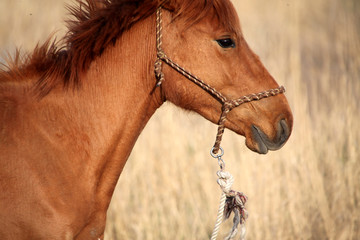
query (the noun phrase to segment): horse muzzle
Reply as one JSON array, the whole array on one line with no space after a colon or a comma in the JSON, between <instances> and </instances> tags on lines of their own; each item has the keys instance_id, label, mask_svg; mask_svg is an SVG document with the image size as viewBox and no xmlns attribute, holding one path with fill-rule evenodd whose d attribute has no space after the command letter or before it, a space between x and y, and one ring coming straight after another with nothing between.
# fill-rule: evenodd
<instances>
[{"instance_id":1,"label":"horse muzzle","mask_svg":"<svg viewBox=\"0 0 360 240\"><path fill-rule=\"evenodd\" d=\"M271 139L262 131L260 127L254 125L253 124L251 128L252 138L254 145L255 146L250 146L247 142L247 146L252 150L257 152L261 154L265 154L270 150L277 150L279 149L285 144L289 137L291 133L291 129L288 124L286 120L282 119L277 124L275 137Z\"/></svg>"}]
</instances>

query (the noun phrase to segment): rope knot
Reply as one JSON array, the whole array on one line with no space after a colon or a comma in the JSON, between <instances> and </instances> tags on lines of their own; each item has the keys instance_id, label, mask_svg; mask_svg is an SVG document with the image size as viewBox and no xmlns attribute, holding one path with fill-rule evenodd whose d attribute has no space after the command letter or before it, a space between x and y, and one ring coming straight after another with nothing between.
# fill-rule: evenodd
<instances>
[{"instance_id":1,"label":"rope knot","mask_svg":"<svg viewBox=\"0 0 360 240\"><path fill-rule=\"evenodd\" d=\"M166 55L162 50L158 50L157 55L158 59L164 60L165 58L166 60Z\"/></svg>"},{"instance_id":2,"label":"rope knot","mask_svg":"<svg viewBox=\"0 0 360 240\"><path fill-rule=\"evenodd\" d=\"M239 224L241 225L240 232L240 239L245 239L245 227L244 223L248 217L248 213L245 207L248 197L241 192L230 190L234 180L233 176L229 172L222 170L217 171L218 180L217 181L223 192L222 195L223 196L219 208L218 218L215 226L211 240L215 240L216 239L220 224L221 224L223 215L225 220L231 217L231 213L234 213L233 226L229 234L224 240L229 240L234 239L238 232Z\"/></svg>"},{"instance_id":3,"label":"rope knot","mask_svg":"<svg viewBox=\"0 0 360 240\"><path fill-rule=\"evenodd\" d=\"M222 190L225 194L229 194L231 189L232 183L233 185L234 180L233 176L228 172L222 170L218 170L217 173L218 178L217 182L220 186Z\"/></svg>"},{"instance_id":4,"label":"rope knot","mask_svg":"<svg viewBox=\"0 0 360 240\"><path fill-rule=\"evenodd\" d=\"M231 230L229 234L225 239L226 240L231 240L237 235L238 231L238 227L240 223L240 227L241 231L240 234L240 238L241 240L245 239L245 233L246 231L244 223L248 217L248 213L246 209L245 208L245 204L247 200L247 198L243 193L231 190L226 196L226 198L224 210L224 216L225 220L229 218L232 212L234 213L233 224L232 230Z\"/></svg>"},{"instance_id":5,"label":"rope knot","mask_svg":"<svg viewBox=\"0 0 360 240\"><path fill-rule=\"evenodd\" d=\"M157 82L156 86L159 87L162 83L165 80L164 75L162 71L162 60L158 57L155 62L154 66L154 70L157 81Z\"/></svg>"},{"instance_id":6,"label":"rope knot","mask_svg":"<svg viewBox=\"0 0 360 240\"><path fill-rule=\"evenodd\" d=\"M241 224L245 223L245 221L248 217L248 213L246 209L245 208L245 204L247 201L248 197L241 192L230 190L228 195L227 193L226 196L226 200L224 212L225 218L226 219L230 218L231 212L234 212L234 224L237 223L236 228L239 223Z\"/></svg>"},{"instance_id":7,"label":"rope knot","mask_svg":"<svg viewBox=\"0 0 360 240\"><path fill-rule=\"evenodd\" d=\"M232 212L234 212L234 227L237 228L238 224L243 224L248 217L248 213L246 209L245 210L245 205L247 201L247 196L242 193L237 191L231 190L231 187L234 181L234 179L232 175L228 172L222 170L218 170L217 173L218 178L217 182L220 186L223 192L225 193L226 197L224 212L225 219L229 218Z\"/></svg>"},{"instance_id":8,"label":"rope knot","mask_svg":"<svg viewBox=\"0 0 360 240\"><path fill-rule=\"evenodd\" d=\"M234 108L234 104L233 100L227 100L227 101L223 103L222 110L223 112L227 112L227 113Z\"/></svg>"}]
</instances>

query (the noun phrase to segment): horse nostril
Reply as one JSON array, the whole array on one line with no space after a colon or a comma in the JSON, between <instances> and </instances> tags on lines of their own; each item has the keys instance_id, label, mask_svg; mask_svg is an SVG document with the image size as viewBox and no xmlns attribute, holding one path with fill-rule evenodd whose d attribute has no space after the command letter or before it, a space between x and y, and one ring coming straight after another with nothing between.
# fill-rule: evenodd
<instances>
[{"instance_id":1,"label":"horse nostril","mask_svg":"<svg viewBox=\"0 0 360 240\"><path fill-rule=\"evenodd\" d=\"M277 133L278 139L278 144L281 145L286 142L290 135L290 130L288 125L285 119L281 119L283 120L280 120L279 125L280 125L278 129L278 135Z\"/></svg>"},{"instance_id":2,"label":"horse nostril","mask_svg":"<svg viewBox=\"0 0 360 240\"><path fill-rule=\"evenodd\" d=\"M257 144L259 153L267 153L268 150L276 150L282 147L288 139L290 135L290 131L291 131L287 122L284 118L278 122L276 130L276 135L274 138L270 138L258 127L254 125L252 125L252 129L253 137L254 140Z\"/></svg>"}]
</instances>

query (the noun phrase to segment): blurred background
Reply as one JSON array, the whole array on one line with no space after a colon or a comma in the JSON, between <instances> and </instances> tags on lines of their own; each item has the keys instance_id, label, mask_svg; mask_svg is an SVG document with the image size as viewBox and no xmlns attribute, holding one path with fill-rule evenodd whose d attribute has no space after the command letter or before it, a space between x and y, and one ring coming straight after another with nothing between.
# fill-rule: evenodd
<instances>
[{"instance_id":1,"label":"blurred background","mask_svg":"<svg viewBox=\"0 0 360 240\"><path fill-rule=\"evenodd\" d=\"M292 108L295 120L293 133L289 141L281 150L260 156L247 149L244 144L244 138L226 130L223 143L227 168L235 177L234 189L244 192L249 198L247 206L250 215L246 224L248 240L255 239L360 239L360 27L360 0L234 0L242 25L245 38L275 79L287 89L286 95ZM216 217L220 192L216 181L217 161L209 156L209 152L214 140L217 127L199 116L179 109L170 104L165 104L152 118L140 137L120 178L108 214L106 240L131 239L151 240L168 239L209 239ZM2 63L7 51L13 54L17 46L25 52L33 49L38 41L43 42L50 33L56 32L56 36L61 37L66 31L63 21L67 17L64 5L71 1L53 0L0 0L0 51ZM222 225L219 240L227 234L231 226L231 220Z\"/></svg>"}]
</instances>

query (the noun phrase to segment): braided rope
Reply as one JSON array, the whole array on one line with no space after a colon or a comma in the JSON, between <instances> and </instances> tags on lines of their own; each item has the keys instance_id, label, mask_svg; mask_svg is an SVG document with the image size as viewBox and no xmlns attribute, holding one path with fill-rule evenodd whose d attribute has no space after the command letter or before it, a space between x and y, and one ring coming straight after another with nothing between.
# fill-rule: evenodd
<instances>
[{"instance_id":1,"label":"braided rope","mask_svg":"<svg viewBox=\"0 0 360 240\"><path fill-rule=\"evenodd\" d=\"M178 72L196 84L216 98L216 99L222 103L226 102L227 98L219 92L217 90L206 83L198 77L187 70L180 66L169 58L164 52L159 52L158 57Z\"/></svg>"},{"instance_id":2,"label":"braided rope","mask_svg":"<svg viewBox=\"0 0 360 240\"><path fill-rule=\"evenodd\" d=\"M213 149L213 153L217 153L219 150L222 138L225 128L226 116L232 109L241 105L248 102L255 101L277 95L285 92L285 88L283 86L258 93L252 94L247 95L234 100L227 99L224 95L192 73L179 65L168 57L165 53L162 48L162 16L161 11L162 7L160 5L156 12L156 39L157 57L154 68L156 78L158 79L156 86L160 86L165 79L162 70L162 62L164 62L178 72L184 76L203 89L219 101L223 105L222 109L222 113L218 122L218 129Z\"/></svg>"},{"instance_id":3,"label":"braided rope","mask_svg":"<svg viewBox=\"0 0 360 240\"><path fill-rule=\"evenodd\" d=\"M218 129L215 142L213 148L213 152L216 153L219 151L220 146L222 138L225 128L225 123L227 114L234 108L239 106L242 104L253 101L257 101L266 98L280 94L285 92L285 88L282 86L279 87L274 89L272 89L258 93L247 95L235 100L226 101L223 105L222 112L220 119L218 123Z\"/></svg>"},{"instance_id":4,"label":"braided rope","mask_svg":"<svg viewBox=\"0 0 360 240\"><path fill-rule=\"evenodd\" d=\"M163 51L161 50L162 44L162 25L161 10L161 6L157 9L156 16L156 23L157 21L156 28L156 34L157 52ZM165 79L162 70L162 61L160 57L158 55L157 58L155 62L154 71L155 71L155 75L158 81L156 85L158 87L160 86Z\"/></svg>"}]
</instances>

